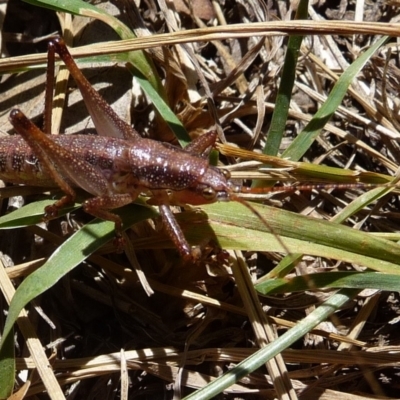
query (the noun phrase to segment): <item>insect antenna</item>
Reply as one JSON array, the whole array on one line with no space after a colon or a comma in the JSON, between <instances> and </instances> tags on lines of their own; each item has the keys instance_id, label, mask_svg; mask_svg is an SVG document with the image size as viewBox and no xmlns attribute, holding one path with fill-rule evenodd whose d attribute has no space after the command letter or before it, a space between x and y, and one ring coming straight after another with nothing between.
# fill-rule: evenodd
<instances>
[{"instance_id":1,"label":"insect antenna","mask_svg":"<svg viewBox=\"0 0 400 400\"><path fill-rule=\"evenodd\" d=\"M343 190L352 189L369 189L381 187L384 188L394 188L399 186L393 183L369 183L358 182L354 183L334 183L336 184L328 183L313 184L301 185L283 186L267 187L241 187L241 193L246 194L264 194L280 192L310 191L314 190L335 189Z\"/></svg>"}]
</instances>

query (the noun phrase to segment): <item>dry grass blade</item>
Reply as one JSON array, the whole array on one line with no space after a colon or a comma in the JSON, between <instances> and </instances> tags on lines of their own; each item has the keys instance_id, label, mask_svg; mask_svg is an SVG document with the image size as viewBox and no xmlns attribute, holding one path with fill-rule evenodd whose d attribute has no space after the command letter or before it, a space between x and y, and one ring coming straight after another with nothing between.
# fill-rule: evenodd
<instances>
[{"instance_id":1,"label":"dry grass blade","mask_svg":"<svg viewBox=\"0 0 400 400\"><path fill-rule=\"evenodd\" d=\"M240 294L254 331L257 343L260 348L264 347L269 343L276 339L274 332L262 308L250 277L249 270L240 251L231 252L231 257L233 257L232 270L238 286L238 290ZM266 365L267 369L272 380L276 382L277 393L280 399L296 399L297 397L293 390L291 383L286 379L287 375L287 370L282 355L278 354L276 357L268 361Z\"/></svg>"},{"instance_id":2,"label":"dry grass blade","mask_svg":"<svg viewBox=\"0 0 400 400\"><path fill-rule=\"evenodd\" d=\"M53 371L50 361L46 355L38 337L35 329L28 318L28 313L24 310L22 310L17 321L19 328L23 334L25 339L36 369L43 382L45 389L49 394L51 399L58 400L66 399L65 398L63 391ZM4 256L2 256L2 260L0 260L0 273L1 291L6 298L8 303L10 303L15 291L11 281L7 275L5 265L3 264ZM9 378L3 374L0 385L5 384Z\"/></svg>"},{"instance_id":3,"label":"dry grass blade","mask_svg":"<svg viewBox=\"0 0 400 400\"><path fill-rule=\"evenodd\" d=\"M157 34L145 37L87 46L74 49L71 53L76 58L122 53L129 51L142 50L162 46L167 46L186 43L219 40L246 38L256 36L281 36L287 34L314 35L324 35L335 34L348 35L361 34L384 35L398 37L400 29L400 23L374 23L343 21L288 21L282 22L270 21L263 22L202 28L164 34ZM33 64L46 64L46 54L40 54L0 60L0 71L24 68Z\"/></svg>"}]
</instances>

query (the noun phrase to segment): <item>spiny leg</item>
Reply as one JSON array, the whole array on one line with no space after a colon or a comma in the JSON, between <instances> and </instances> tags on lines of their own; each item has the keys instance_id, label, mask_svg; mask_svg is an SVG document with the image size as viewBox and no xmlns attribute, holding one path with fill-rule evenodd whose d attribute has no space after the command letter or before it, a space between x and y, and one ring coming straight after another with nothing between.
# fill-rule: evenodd
<instances>
[{"instance_id":1,"label":"spiny leg","mask_svg":"<svg viewBox=\"0 0 400 400\"><path fill-rule=\"evenodd\" d=\"M76 196L75 192L73 189L58 172L53 161L49 155L51 154L51 148L46 148L40 140L43 137L52 143L51 139L34 124L18 109L15 109L11 111L9 118L11 123L15 129L24 139L33 150L34 151L42 166L48 174L61 189L66 194L54 204L45 208L45 218L52 218L56 216L58 210L68 204L73 203Z\"/></svg>"},{"instance_id":2,"label":"spiny leg","mask_svg":"<svg viewBox=\"0 0 400 400\"><path fill-rule=\"evenodd\" d=\"M76 64L68 50L63 39L57 38L49 42L48 49L49 54L56 52L60 57L66 66L76 82L99 135L103 136L123 138L129 140L140 138L139 133L119 117L103 98L91 85L82 73Z\"/></svg>"},{"instance_id":3,"label":"spiny leg","mask_svg":"<svg viewBox=\"0 0 400 400\"><path fill-rule=\"evenodd\" d=\"M123 227L121 217L109 210L118 208L131 203L137 198L137 194L116 194L109 196L107 195L90 198L83 203L83 207L84 211L96 217L113 222L115 225L115 245L119 251L123 250L125 244L122 235Z\"/></svg>"},{"instance_id":4,"label":"spiny leg","mask_svg":"<svg viewBox=\"0 0 400 400\"><path fill-rule=\"evenodd\" d=\"M168 205L159 205L159 209L164 225L169 237L171 238L178 250L185 260L190 261L188 260L194 261L199 259L201 255L200 249L196 247L191 247L187 241L173 213Z\"/></svg>"}]
</instances>

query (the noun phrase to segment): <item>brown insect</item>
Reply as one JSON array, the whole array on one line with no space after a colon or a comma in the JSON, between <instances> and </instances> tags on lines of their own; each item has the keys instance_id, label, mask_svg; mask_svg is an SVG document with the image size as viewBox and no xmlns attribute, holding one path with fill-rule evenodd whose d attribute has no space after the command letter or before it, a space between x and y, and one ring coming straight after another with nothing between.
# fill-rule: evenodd
<instances>
[{"instance_id":1,"label":"brown insect","mask_svg":"<svg viewBox=\"0 0 400 400\"><path fill-rule=\"evenodd\" d=\"M133 202L141 193L149 197L148 203L158 206L165 228L182 255L186 257L197 257L199 252L190 247L169 206L187 204L196 205L231 200L240 189L230 181L228 172L210 165L207 158L208 151L216 141L216 133L212 131L198 138L183 149L165 143L143 138L128 124L121 120L118 116L86 79L77 66L62 39L58 38L49 42L48 53L49 60L54 60L54 52L59 55L76 81L94 123L99 136L76 135L54 136L45 134L18 109L11 110L9 120L20 136L11 136L0 140L0 178L7 182L44 186L59 186L65 194L60 200L45 209L45 218L50 219L56 216L60 208L74 201L76 195L74 187L80 187L94 196L83 203L84 210L94 216L114 222L117 237L121 241L122 222L120 217L111 210ZM47 127L51 118L48 104L45 108L45 126Z\"/></svg>"}]
</instances>

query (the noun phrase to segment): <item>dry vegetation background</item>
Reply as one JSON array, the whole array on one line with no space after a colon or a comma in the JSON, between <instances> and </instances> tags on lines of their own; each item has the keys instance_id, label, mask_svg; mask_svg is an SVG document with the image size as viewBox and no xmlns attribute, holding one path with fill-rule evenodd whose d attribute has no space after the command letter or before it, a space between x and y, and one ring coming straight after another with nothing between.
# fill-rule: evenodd
<instances>
[{"instance_id":1,"label":"dry vegetation background","mask_svg":"<svg viewBox=\"0 0 400 400\"><path fill-rule=\"evenodd\" d=\"M52 398L85 399L146 399L182 398L250 355L270 334L278 336L293 323L308 315L331 292L307 291L259 298L266 316L275 317L265 337L254 329L243 306L248 300L241 298L232 272L233 252L226 255L207 237L202 237L205 259L195 265L184 263L174 249L163 246L165 239L157 221L147 221L136 225L129 234L135 244L145 249L136 251L137 261L155 292L147 297L127 257L114 253L110 244L71 272L27 307L32 325L49 359L61 388L46 388ZM279 398L323 399L400 398L399 362L399 293L366 290L329 320L284 352L277 361L278 367L260 368L217 398L254 399ZM219 123L220 141L259 152L264 146L279 85L288 39L284 36L254 37L193 42L189 45L148 49L162 78L169 104L193 138ZM393 46L391 54L385 49L375 54L354 82L352 94L347 96L329 124L301 160L305 162L394 175L400 158L398 100L400 72L397 48ZM212 26L294 19L297 3L288 1L197 0L190 2L192 9L183 0L153 1L93 2L115 15L140 36ZM371 35L313 35L304 38L297 65L290 110L280 151L284 151L316 112L333 87L335 80L377 37L372 29ZM61 15L16 0L0 5L3 21L1 40L3 57L13 57L45 52L48 38L68 28L71 33L68 40L76 46L119 39L103 22ZM122 63L102 62L83 65L84 73L122 118L133 123L138 131L157 140L174 142L174 136L155 112ZM82 211L50 222L47 227L0 231L0 244L4 263L10 267L8 274L17 286L28 272L44 262L60 243L89 219ZM3 77L0 86L0 125L4 135L12 131L7 119L10 108L18 106L40 125L43 110L45 73L42 68ZM400 4L396 1L320 0L310 4L308 19L397 23ZM348 191L276 194L270 201L278 207L320 218L330 218L365 189L354 189ZM50 397L35 369L23 336L16 329L17 370L26 372L17 377L15 388L21 397L44 399ZM69 133L93 133L93 126L74 83L70 82L67 91L67 101L62 118L56 113L52 130ZM373 221L364 221L370 210L362 210L347 223L366 231L397 232L399 223L398 198L391 195L380 202ZM283 256L279 253L243 252L253 282L270 271ZM299 275L322 271L359 270L360 266L306 256L291 273ZM235 177L257 177L256 164L228 155L221 158L221 164L240 164L231 168ZM293 183L294 177L279 169L279 180ZM17 200L3 202L2 214L16 206ZM283 376L280 387L275 386L279 375ZM2 297L1 310L9 307ZM24 201L30 202L38 198L32 195Z\"/></svg>"}]
</instances>

